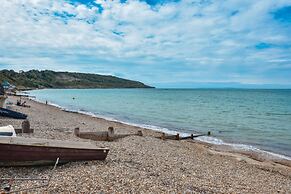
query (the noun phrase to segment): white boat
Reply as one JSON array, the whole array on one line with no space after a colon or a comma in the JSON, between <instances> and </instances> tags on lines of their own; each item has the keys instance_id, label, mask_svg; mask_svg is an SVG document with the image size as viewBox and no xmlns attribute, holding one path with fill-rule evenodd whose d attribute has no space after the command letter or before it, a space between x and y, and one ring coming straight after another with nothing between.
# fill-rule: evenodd
<instances>
[{"instance_id":1,"label":"white boat","mask_svg":"<svg viewBox=\"0 0 291 194\"><path fill-rule=\"evenodd\" d=\"M3 136L5 136L16 137L16 133L14 127L11 125L6 126L0 127L0 137Z\"/></svg>"}]
</instances>

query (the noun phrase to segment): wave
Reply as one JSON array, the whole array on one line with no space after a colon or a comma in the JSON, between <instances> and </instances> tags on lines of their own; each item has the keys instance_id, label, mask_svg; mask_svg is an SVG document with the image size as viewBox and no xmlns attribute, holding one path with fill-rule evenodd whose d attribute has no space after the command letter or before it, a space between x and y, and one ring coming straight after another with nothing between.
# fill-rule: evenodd
<instances>
[{"instance_id":1,"label":"wave","mask_svg":"<svg viewBox=\"0 0 291 194\"><path fill-rule=\"evenodd\" d=\"M252 151L266 154L266 155L281 159L291 160L291 157L289 157L285 155L267 151L263 150L251 145L243 144L229 143L225 142L222 140L214 137L206 136L201 136L195 139L202 141L203 142L204 142L216 145L224 145L232 147L234 150L245 151Z\"/></svg>"},{"instance_id":2,"label":"wave","mask_svg":"<svg viewBox=\"0 0 291 194\"><path fill-rule=\"evenodd\" d=\"M132 126L148 129L156 131L163 132L167 134L171 134L174 135L178 133L179 133L180 136L183 137L189 136L191 134L176 131L168 129L168 128L161 127L153 125L145 124L140 124L132 122L129 122L121 120L115 118L102 115L86 111L82 110L78 110L80 111L69 111L71 112L75 112L87 115L94 117L101 118L106 120L120 123Z\"/></svg>"},{"instance_id":3,"label":"wave","mask_svg":"<svg viewBox=\"0 0 291 194\"><path fill-rule=\"evenodd\" d=\"M178 133L182 137L190 136L192 134L173 130L163 127L161 127L153 125L130 122L125 121L99 114L91 112L81 109L79 110L69 109L57 104L50 102L46 102L50 105L58 108L64 111L73 113L77 113L87 115L93 117L100 118L104 119L108 121L116 122L132 126L148 129L160 132L165 132L163 133L174 135ZM280 159L291 160L291 157L289 157L285 155L267 151L263 150L251 145L243 144L229 143L215 137L207 136L201 136L194 139L201 141L202 142L203 142L215 145L222 145L229 146L235 150L246 151L252 151L266 154L266 155L274 157ZM43 104L46 103L42 101L35 98L29 98L32 100Z\"/></svg>"}]
</instances>

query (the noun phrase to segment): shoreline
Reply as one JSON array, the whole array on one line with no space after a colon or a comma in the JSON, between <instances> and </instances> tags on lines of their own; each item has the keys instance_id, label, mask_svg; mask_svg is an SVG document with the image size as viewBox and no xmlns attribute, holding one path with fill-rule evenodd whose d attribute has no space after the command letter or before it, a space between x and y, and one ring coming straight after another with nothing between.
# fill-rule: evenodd
<instances>
[{"instance_id":1,"label":"shoreline","mask_svg":"<svg viewBox=\"0 0 291 194\"><path fill-rule=\"evenodd\" d=\"M110 147L110 152L105 162L92 161L71 163L59 167L50 187L49 192L90 192L95 191L114 192L150 192L159 193L192 191L196 193L236 193L240 192L251 193L273 193L278 191L291 192L291 170L290 165L280 162L263 159L259 156L246 153L233 152L221 146L217 146L195 140L183 140L179 141L173 140L162 140L154 137L160 137L161 133L150 129L146 129L100 118L94 117L79 113L66 112L56 107L27 99L27 103L31 108L12 106L11 109L28 114L31 125L36 133L22 136L30 137L79 141L89 141L73 136L74 127L80 127L81 131L103 131L112 125L118 132L133 133L141 128L145 136L141 137L132 136L112 142L94 142L96 145ZM35 168L0 168L0 172L9 177L18 177L46 175L52 169L47 167ZM20 126L22 121L0 118L0 125L12 124L16 128ZM9 97L9 101L15 103L17 97ZM87 180L79 182L75 180Z\"/></svg>"},{"instance_id":2,"label":"shoreline","mask_svg":"<svg viewBox=\"0 0 291 194\"><path fill-rule=\"evenodd\" d=\"M261 161L266 160L270 160L274 162L283 164L291 167L291 157L286 155L265 150L258 148L250 144L242 144L225 142L224 140L211 136L206 135L201 137L195 138L195 140L204 144L208 144L217 149L221 151L225 151L230 152L246 155L255 159L260 158ZM104 116L105 115L98 115L94 113L85 111L71 110L58 104L48 102L47 106L48 105L55 107L63 111L78 114L80 114L100 119L104 119L106 121L110 122L114 122L130 126L148 130L151 130L155 132L168 134L170 135L174 135L178 133L182 137L191 135L190 133L186 133L168 129L168 128L151 125L141 124L128 122ZM30 100L46 105L44 102L35 98L27 98Z\"/></svg>"}]
</instances>

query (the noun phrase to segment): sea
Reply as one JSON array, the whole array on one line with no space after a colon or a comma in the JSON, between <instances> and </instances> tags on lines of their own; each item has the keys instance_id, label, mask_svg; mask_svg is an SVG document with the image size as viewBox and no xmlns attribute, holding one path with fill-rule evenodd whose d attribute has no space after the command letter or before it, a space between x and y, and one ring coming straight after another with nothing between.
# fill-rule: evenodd
<instances>
[{"instance_id":1,"label":"sea","mask_svg":"<svg viewBox=\"0 0 291 194\"><path fill-rule=\"evenodd\" d=\"M291 159L291 90L287 89L282 90L278 89L43 89L29 91L29 95L35 96L35 100L42 102L48 101L51 104L66 110L88 114L92 116L101 117L106 119L143 127L174 134L178 132L182 135L187 135L192 133L205 134L210 130L211 136L200 137L199 140L215 144L224 144L233 146L242 149L246 149L261 150L281 157L287 159Z\"/></svg>"}]
</instances>

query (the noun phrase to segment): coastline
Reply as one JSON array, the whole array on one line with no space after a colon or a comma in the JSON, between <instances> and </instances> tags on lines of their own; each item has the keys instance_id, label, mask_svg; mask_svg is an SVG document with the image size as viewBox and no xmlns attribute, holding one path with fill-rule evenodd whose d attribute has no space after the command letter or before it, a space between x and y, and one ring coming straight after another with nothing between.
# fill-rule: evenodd
<instances>
[{"instance_id":1,"label":"coastline","mask_svg":"<svg viewBox=\"0 0 291 194\"><path fill-rule=\"evenodd\" d=\"M126 124L116 121L110 121L91 115L91 116L79 113L65 112L60 107L56 107L31 100L26 101L32 108L17 107L13 106L12 109L27 113L32 126L35 130L34 134L25 136L58 139L68 139L76 141L88 141L72 136L72 130L78 125L82 131L93 131L106 130L109 126L113 126L119 132L135 132L140 129L143 129L144 137L128 137L116 142L96 142L97 145L109 147L111 150L108 158L105 163L95 162L89 162L90 169L97 165L101 168L98 172L103 173L103 164L112 177L124 179L126 183L130 185L132 183L143 184L139 182L145 180L149 182L147 186L141 185L140 186L124 187L124 183L117 186L120 190L115 191L138 191L139 187L142 191L148 192L185 191L190 188L195 192L203 191L231 193L232 192L242 192L242 178L245 185L247 185L245 192L266 193L271 193L282 189L283 192L291 192L290 188L291 180L291 168L290 161L264 158L263 155L257 155L253 153L245 152L236 152L224 146L219 146L199 141L192 141L184 140L178 141L168 140L164 141L154 137L160 137L161 133L156 131ZM89 166L82 162L69 164L60 167L62 172L69 176L74 176L71 171L76 167L78 171ZM32 170L26 168L19 171L13 168L8 171L0 167L0 172L22 175ZM18 121L1 118L1 126L12 122L14 127L18 127L22 124ZM61 192L73 187L59 189L59 183L53 181L52 191ZM274 183L263 189L259 188L259 183L264 182ZM16 97L9 97L9 101L15 102ZM105 183L104 178L100 177L99 183ZM145 174L142 180L134 175L143 175ZM105 187L100 187L102 191L109 192ZM117 168L123 169L129 178ZM63 183L70 184L70 178ZM80 184L74 191L80 191ZM256 175L262 179L255 180ZM169 183L163 185L164 180ZM240 187L232 185L237 183ZM147 169L145 172L141 169ZM130 171L135 168L134 172ZM225 180L226 184L222 184ZM193 185L197 185L194 189ZM142 190L146 188L150 190Z\"/></svg>"},{"instance_id":2,"label":"coastline","mask_svg":"<svg viewBox=\"0 0 291 194\"><path fill-rule=\"evenodd\" d=\"M207 135L199 137L194 139L199 143L208 144L218 150L223 151L237 153L241 154L246 155L254 159L258 159L262 161L267 160L285 165L291 167L291 157L270 151L260 149L252 145L247 144L243 144L231 143L227 142L212 136L205 136ZM72 110L66 108L60 105L48 102L47 106L48 105L58 108L63 111L72 113L81 114L100 119L104 119L105 121L114 122L134 127L137 127L142 129L151 130L155 132L168 134L170 135L174 135L178 133L181 137L190 136L191 134L168 129L167 128L151 125L141 124L119 120L114 118L107 117L103 115L97 115L93 113L84 111ZM38 103L44 104L46 103L35 98L28 98Z\"/></svg>"}]
</instances>

